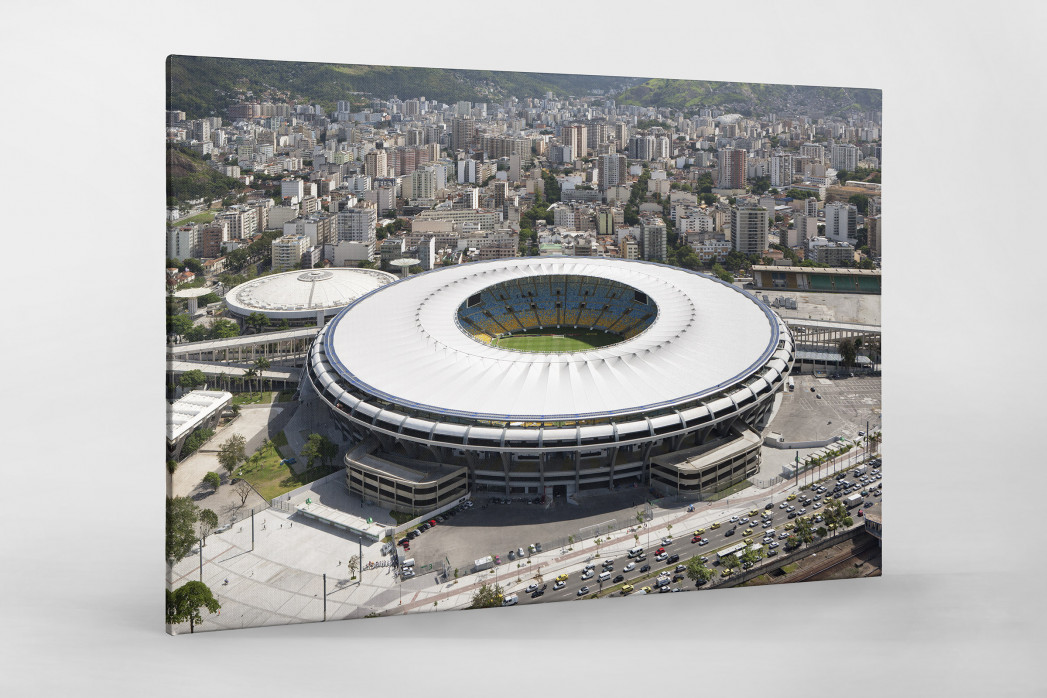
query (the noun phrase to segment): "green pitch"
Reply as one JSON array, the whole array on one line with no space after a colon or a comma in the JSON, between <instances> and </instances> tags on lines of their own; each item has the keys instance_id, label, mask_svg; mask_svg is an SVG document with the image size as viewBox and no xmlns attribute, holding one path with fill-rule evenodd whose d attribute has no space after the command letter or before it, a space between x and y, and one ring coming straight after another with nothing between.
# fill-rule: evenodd
<instances>
[{"instance_id":1,"label":"green pitch","mask_svg":"<svg viewBox=\"0 0 1047 698\"><path fill-rule=\"evenodd\" d=\"M531 330L518 333L492 341L495 346L521 351L546 353L583 351L624 341L621 335L594 330L582 330L550 328L539 330Z\"/></svg>"}]
</instances>

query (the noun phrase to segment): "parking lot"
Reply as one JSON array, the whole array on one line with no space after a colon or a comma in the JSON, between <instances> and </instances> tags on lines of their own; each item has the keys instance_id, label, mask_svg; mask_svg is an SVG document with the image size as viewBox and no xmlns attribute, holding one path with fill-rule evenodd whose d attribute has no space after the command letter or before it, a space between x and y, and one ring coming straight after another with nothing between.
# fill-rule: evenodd
<instances>
[{"instance_id":1,"label":"parking lot","mask_svg":"<svg viewBox=\"0 0 1047 698\"><path fill-rule=\"evenodd\" d=\"M580 529L615 519L620 528L636 525L636 512L644 507L647 493L644 489L636 488L617 492L579 497L577 506L560 500L549 506L523 503L495 504L484 493L474 496L475 507L458 514L424 533L411 542L410 554L420 567L433 563L435 569L442 566L445 556L461 574L471 570L473 561L487 555L501 555L503 565L508 562L507 552L539 541L544 546L564 544L570 535L578 539Z\"/></svg>"}]
</instances>

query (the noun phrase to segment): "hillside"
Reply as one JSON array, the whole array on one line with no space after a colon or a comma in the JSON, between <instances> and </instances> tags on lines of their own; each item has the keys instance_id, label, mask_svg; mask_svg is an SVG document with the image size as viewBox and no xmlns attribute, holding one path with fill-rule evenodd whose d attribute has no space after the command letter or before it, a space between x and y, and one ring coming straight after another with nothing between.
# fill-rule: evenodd
<instances>
[{"instance_id":1,"label":"hillside","mask_svg":"<svg viewBox=\"0 0 1047 698\"><path fill-rule=\"evenodd\" d=\"M238 93L249 91L256 97L267 96L273 99L291 99L316 103L333 110L338 100L352 99L356 105L363 106L373 97L385 99L395 95L403 100L421 96L448 103L461 100L483 102L515 96L521 99L542 96L548 91L560 96L589 94L592 90L618 89L641 82L643 78L632 78L517 72L355 65L183 56L170 56L168 60L168 109L184 110L189 118L223 114L228 105L236 102Z\"/></svg>"},{"instance_id":2,"label":"hillside","mask_svg":"<svg viewBox=\"0 0 1047 698\"><path fill-rule=\"evenodd\" d=\"M881 109L882 91L873 89L704 81L651 79L626 90L617 97L619 103L643 106L670 107L686 111L696 111L701 107L717 107L747 115L759 115L771 112L819 113L827 115L838 114L853 110Z\"/></svg>"},{"instance_id":3,"label":"hillside","mask_svg":"<svg viewBox=\"0 0 1047 698\"><path fill-rule=\"evenodd\" d=\"M202 158L188 151L170 146L167 150L167 194L168 206L199 198L219 198L225 196L228 192L242 188L240 181L223 175L209 166Z\"/></svg>"}]
</instances>

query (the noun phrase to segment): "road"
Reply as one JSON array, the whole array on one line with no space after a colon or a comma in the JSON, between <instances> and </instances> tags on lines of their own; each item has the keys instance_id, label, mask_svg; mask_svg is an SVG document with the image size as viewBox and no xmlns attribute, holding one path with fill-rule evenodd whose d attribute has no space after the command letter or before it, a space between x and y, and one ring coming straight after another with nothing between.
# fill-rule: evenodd
<instances>
[{"instance_id":1,"label":"road","mask_svg":"<svg viewBox=\"0 0 1047 698\"><path fill-rule=\"evenodd\" d=\"M784 495L772 501L773 509L758 509L760 516L766 513L772 514L771 525L765 528L762 524L743 523L739 520L745 515L738 515L735 523L730 522L730 517L717 529L706 528L701 538L709 540L708 544L691 543L695 530L681 531L666 548L668 555L679 554L679 562L655 562L654 553L663 544L657 539L651 540L650 544L644 545L647 559L637 564L634 570L624 574L624 582L613 581L630 561L624 551L612 553L590 560L596 567L594 576L586 581L581 579L584 561L566 571L568 578L565 588L554 591L555 577L562 572L551 573L545 576L540 586L546 585L545 593L535 599L524 589L535 580L526 578L520 583L512 582L506 585L506 595L516 593L520 603L540 603L587 598L593 593L623 583L634 584L636 594L644 586L655 587L654 581L663 570L673 573L678 564L684 564L694 555L709 557L706 564L717 573L707 585L714 585L721 579L716 562L715 551L749 537L758 543L763 539L762 533L770 527L776 530L775 541L784 528L803 507L798 500L790 501ZM597 580L603 563L609 559L614 561L611 579L601 585ZM671 584L669 588L679 588L683 591L696 589L696 584L685 577ZM865 497L865 508L878 507L883 495ZM757 566L774 567L778 556L765 557ZM851 511L855 526L864 525L863 519ZM807 506L807 515L817 514L821 509ZM589 593L579 596L577 591L584 586L589 586ZM651 569L643 574L638 571L645 565L651 565ZM815 494L806 488L800 492L813 498ZM794 507L793 513L781 508L782 504ZM753 532L750 536L745 536L744 531L752 526ZM822 481L827 484L835 482L831 478ZM734 528L734 534L727 535ZM829 484L829 494L833 487ZM783 545L777 549L782 552Z\"/></svg>"}]
</instances>

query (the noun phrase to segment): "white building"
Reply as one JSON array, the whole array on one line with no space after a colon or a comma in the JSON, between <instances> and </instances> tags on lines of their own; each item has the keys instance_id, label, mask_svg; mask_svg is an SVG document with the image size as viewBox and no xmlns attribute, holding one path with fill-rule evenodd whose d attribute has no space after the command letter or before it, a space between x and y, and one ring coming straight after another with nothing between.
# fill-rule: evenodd
<instances>
[{"instance_id":1,"label":"white building","mask_svg":"<svg viewBox=\"0 0 1047 698\"><path fill-rule=\"evenodd\" d=\"M297 268L301 264L303 254L312 246L307 235L284 235L271 243L272 255L272 270L277 271L284 271Z\"/></svg>"},{"instance_id":2,"label":"white building","mask_svg":"<svg viewBox=\"0 0 1047 698\"><path fill-rule=\"evenodd\" d=\"M834 267L847 266L853 262L855 249L853 245L846 242L839 242L830 240L825 237L817 237L807 241L807 258L815 262L828 264Z\"/></svg>"},{"instance_id":3,"label":"white building","mask_svg":"<svg viewBox=\"0 0 1047 698\"><path fill-rule=\"evenodd\" d=\"M291 199L290 204L300 203L305 195L304 181L296 178L294 179L285 179L281 181L281 198L285 200Z\"/></svg>"},{"instance_id":4,"label":"white building","mask_svg":"<svg viewBox=\"0 0 1047 698\"><path fill-rule=\"evenodd\" d=\"M860 151L855 145L850 144L834 145L831 150L831 167L837 170L844 170L852 172L857 169Z\"/></svg>"},{"instance_id":5,"label":"white building","mask_svg":"<svg viewBox=\"0 0 1047 698\"><path fill-rule=\"evenodd\" d=\"M781 189L787 188L792 183L793 173L793 159L792 155L780 153L771 156L770 163L770 174L771 186Z\"/></svg>"},{"instance_id":6,"label":"white building","mask_svg":"<svg viewBox=\"0 0 1047 698\"><path fill-rule=\"evenodd\" d=\"M858 212L856 206L839 202L833 202L825 205L824 209L825 217L825 237L831 240L854 244L857 240L857 222Z\"/></svg>"},{"instance_id":7,"label":"white building","mask_svg":"<svg viewBox=\"0 0 1047 698\"><path fill-rule=\"evenodd\" d=\"M167 234L167 258L182 260L200 255L200 227L195 224L190 224L168 229Z\"/></svg>"}]
</instances>

